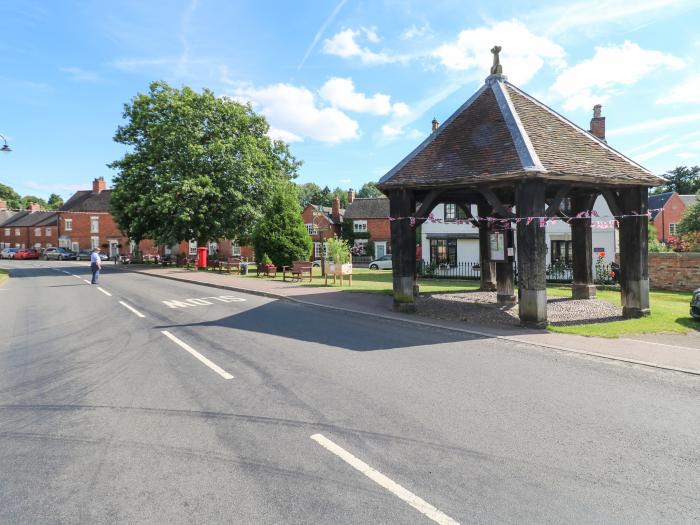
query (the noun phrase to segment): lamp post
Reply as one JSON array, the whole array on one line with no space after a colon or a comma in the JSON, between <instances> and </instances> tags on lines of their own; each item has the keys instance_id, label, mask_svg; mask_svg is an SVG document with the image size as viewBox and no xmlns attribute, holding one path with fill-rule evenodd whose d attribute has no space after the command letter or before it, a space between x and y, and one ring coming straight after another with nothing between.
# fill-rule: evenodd
<instances>
[{"instance_id":1,"label":"lamp post","mask_svg":"<svg viewBox=\"0 0 700 525\"><path fill-rule=\"evenodd\" d=\"M6 138L2 135L0 133L0 139L1 137L4 143L5 144L1 147L0 148L0 152L4 153L8 153L12 151L7 142Z\"/></svg>"}]
</instances>

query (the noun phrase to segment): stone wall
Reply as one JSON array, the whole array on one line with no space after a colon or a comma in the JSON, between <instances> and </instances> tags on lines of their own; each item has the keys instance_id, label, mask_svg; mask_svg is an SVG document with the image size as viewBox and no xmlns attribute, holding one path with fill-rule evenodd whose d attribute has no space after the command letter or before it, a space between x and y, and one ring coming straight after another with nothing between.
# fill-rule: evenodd
<instances>
[{"instance_id":1,"label":"stone wall","mask_svg":"<svg viewBox=\"0 0 700 525\"><path fill-rule=\"evenodd\" d=\"M649 264L650 286L653 289L659 289L681 291L691 291L700 287L700 253L695 252L691 253L674 253L649 253Z\"/></svg>"}]
</instances>

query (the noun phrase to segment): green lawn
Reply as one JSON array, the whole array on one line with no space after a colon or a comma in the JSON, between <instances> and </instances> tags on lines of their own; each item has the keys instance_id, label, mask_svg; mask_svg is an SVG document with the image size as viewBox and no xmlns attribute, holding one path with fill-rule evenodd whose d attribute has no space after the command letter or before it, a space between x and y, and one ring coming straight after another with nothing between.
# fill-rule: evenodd
<instances>
[{"instance_id":1,"label":"green lawn","mask_svg":"<svg viewBox=\"0 0 700 525\"><path fill-rule=\"evenodd\" d=\"M688 292L674 292L652 291L650 297L652 314L645 318L565 326L548 326L549 331L589 336L614 337L637 333L657 333L664 332L687 333L694 330L700 330L700 323L689 316L689 304L692 294ZM392 275L390 271L353 268L353 287L344 286L343 291L352 292L392 294ZM451 292L478 289L479 280L418 279L421 293ZM570 287L565 285L551 285L546 289L550 297L571 297ZM597 290L597 297L616 305L620 305L620 292L613 290ZM315 268L312 283L304 282L303 286L324 286L324 281L320 274L320 269ZM275 280L282 280L281 271ZM256 278L254 272L247 277Z\"/></svg>"},{"instance_id":2,"label":"green lawn","mask_svg":"<svg viewBox=\"0 0 700 525\"><path fill-rule=\"evenodd\" d=\"M0 269L0 284L1 284L6 280L9 278L9 271L4 269Z\"/></svg>"}]
</instances>

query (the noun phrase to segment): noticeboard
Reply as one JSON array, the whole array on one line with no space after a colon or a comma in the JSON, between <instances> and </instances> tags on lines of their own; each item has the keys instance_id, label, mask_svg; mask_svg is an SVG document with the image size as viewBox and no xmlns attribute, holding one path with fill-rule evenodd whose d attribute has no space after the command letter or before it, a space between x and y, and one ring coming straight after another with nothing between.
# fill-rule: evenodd
<instances>
[{"instance_id":1,"label":"noticeboard","mask_svg":"<svg viewBox=\"0 0 700 525\"><path fill-rule=\"evenodd\" d=\"M505 261L506 257L505 234L502 232L491 232L489 236L490 256L491 261Z\"/></svg>"}]
</instances>

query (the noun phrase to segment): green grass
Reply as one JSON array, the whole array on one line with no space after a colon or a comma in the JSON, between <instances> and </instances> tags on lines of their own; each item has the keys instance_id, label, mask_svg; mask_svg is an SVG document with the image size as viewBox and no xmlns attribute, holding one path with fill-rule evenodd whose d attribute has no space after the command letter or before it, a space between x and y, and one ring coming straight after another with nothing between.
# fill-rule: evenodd
<instances>
[{"instance_id":1,"label":"green grass","mask_svg":"<svg viewBox=\"0 0 700 525\"><path fill-rule=\"evenodd\" d=\"M0 270L0 284L1 284L6 280L9 278L9 270L1 269Z\"/></svg>"},{"instance_id":2,"label":"green grass","mask_svg":"<svg viewBox=\"0 0 700 525\"><path fill-rule=\"evenodd\" d=\"M700 329L700 323L689 316L689 304L692 293L685 292L651 291L650 295L651 315L643 318L565 326L548 326L549 330L554 332L613 338L630 334L674 332L672 333L685 333ZM392 275L390 271L353 268L353 287L343 286L342 292L392 294ZM479 280L418 279L421 293L431 293L452 292L479 289ZM551 285L546 289L549 297L571 297L571 288L565 285ZM597 298L620 306L620 292L613 290L597 290ZM312 282L303 282L302 286L324 286L324 280L319 269L315 267ZM276 280L282 281L282 275L280 271ZM256 278L254 272L247 277Z\"/></svg>"}]
</instances>

